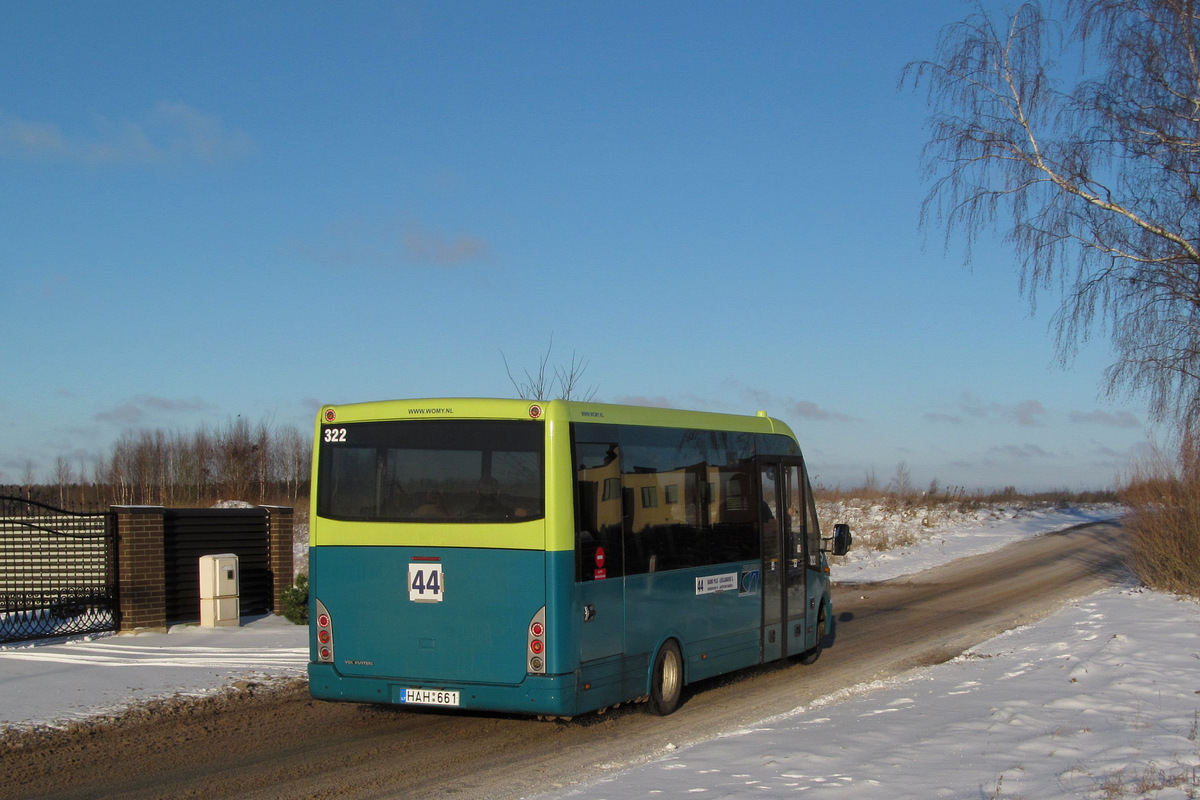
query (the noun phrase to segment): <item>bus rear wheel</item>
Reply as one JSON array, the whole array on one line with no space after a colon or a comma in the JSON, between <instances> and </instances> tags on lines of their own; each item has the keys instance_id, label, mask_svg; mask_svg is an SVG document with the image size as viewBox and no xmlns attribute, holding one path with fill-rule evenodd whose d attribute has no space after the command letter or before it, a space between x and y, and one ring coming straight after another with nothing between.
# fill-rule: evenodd
<instances>
[{"instance_id":1,"label":"bus rear wheel","mask_svg":"<svg viewBox=\"0 0 1200 800\"><path fill-rule=\"evenodd\" d=\"M670 715L678 706L681 698L683 685L683 665L680 648L675 640L668 640L659 650L654 662L651 683L650 705L654 713L661 716Z\"/></svg>"}]
</instances>

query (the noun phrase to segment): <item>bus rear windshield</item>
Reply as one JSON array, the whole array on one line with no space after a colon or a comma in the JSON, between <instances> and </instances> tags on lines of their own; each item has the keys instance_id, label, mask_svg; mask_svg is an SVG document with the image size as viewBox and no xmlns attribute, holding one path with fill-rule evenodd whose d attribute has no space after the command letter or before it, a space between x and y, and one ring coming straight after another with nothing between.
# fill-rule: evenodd
<instances>
[{"instance_id":1,"label":"bus rear windshield","mask_svg":"<svg viewBox=\"0 0 1200 800\"><path fill-rule=\"evenodd\" d=\"M544 423L532 421L498 420L417 420L355 423L323 426L319 444L317 515L327 518L358 521L453 523L516 522L544 517Z\"/></svg>"}]
</instances>

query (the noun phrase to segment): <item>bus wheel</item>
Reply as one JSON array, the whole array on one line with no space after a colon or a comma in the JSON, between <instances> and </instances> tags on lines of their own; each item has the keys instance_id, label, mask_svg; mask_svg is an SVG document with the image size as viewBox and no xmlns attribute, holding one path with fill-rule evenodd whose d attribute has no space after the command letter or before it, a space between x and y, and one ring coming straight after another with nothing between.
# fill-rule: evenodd
<instances>
[{"instance_id":1,"label":"bus wheel","mask_svg":"<svg viewBox=\"0 0 1200 800\"><path fill-rule=\"evenodd\" d=\"M677 707L681 698L683 683L683 664L679 646L675 640L668 640L660 649L655 659L651 683L650 705L654 713L663 716L671 714Z\"/></svg>"},{"instance_id":2,"label":"bus wheel","mask_svg":"<svg viewBox=\"0 0 1200 800\"><path fill-rule=\"evenodd\" d=\"M816 643L814 647L800 656L798 660L805 665L811 665L817 661L821 653L824 641L828 632L828 624L826 612L826 604L821 602L819 613L816 635Z\"/></svg>"}]
</instances>

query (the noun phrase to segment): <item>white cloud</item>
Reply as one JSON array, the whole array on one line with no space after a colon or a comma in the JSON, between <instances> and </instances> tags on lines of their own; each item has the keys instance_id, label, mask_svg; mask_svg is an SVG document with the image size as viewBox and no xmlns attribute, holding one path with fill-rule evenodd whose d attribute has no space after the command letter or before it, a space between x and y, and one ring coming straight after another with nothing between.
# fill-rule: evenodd
<instances>
[{"instance_id":1,"label":"white cloud","mask_svg":"<svg viewBox=\"0 0 1200 800\"><path fill-rule=\"evenodd\" d=\"M667 398L662 396L651 397L645 396L618 396L613 401L614 403L649 407L664 408L676 408L677 406Z\"/></svg>"},{"instance_id":2,"label":"white cloud","mask_svg":"<svg viewBox=\"0 0 1200 800\"><path fill-rule=\"evenodd\" d=\"M139 395L113 408L97 412L95 419L101 422L113 422L124 425L135 425L140 423L148 416L195 412L209 412L215 410L214 406L198 398L188 399L175 399L146 395Z\"/></svg>"},{"instance_id":3,"label":"white cloud","mask_svg":"<svg viewBox=\"0 0 1200 800\"><path fill-rule=\"evenodd\" d=\"M1033 427L1044 425L1044 419L1047 413L1046 409L1038 401L1030 400L1008 407L1001 407L1002 413L1022 426Z\"/></svg>"},{"instance_id":4,"label":"white cloud","mask_svg":"<svg viewBox=\"0 0 1200 800\"><path fill-rule=\"evenodd\" d=\"M411 219L402 222L371 224L359 219L347 219L332 224L310 240L299 240L291 248L303 258L332 269L348 269L362 267L428 266L451 267L484 260L490 256L490 248L482 238L463 233L449 235L433 230Z\"/></svg>"},{"instance_id":5,"label":"white cloud","mask_svg":"<svg viewBox=\"0 0 1200 800\"><path fill-rule=\"evenodd\" d=\"M824 408L811 401L779 397L769 391L748 386L734 379L727 379L721 383L724 388L735 391L757 409L766 410L774 416L784 418L798 418L810 420L848 422L855 421L853 417L842 413ZM773 413L771 409L782 409L777 413Z\"/></svg>"},{"instance_id":6,"label":"white cloud","mask_svg":"<svg viewBox=\"0 0 1200 800\"><path fill-rule=\"evenodd\" d=\"M212 163L244 157L255 150L255 142L246 132L226 126L220 117L200 111L184 103L163 101L138 118L94 118L90 130L67 132L54 122L23 119L0 112L0 152L24 158L68 161L95 166L131 164L170 164L192 162Z\"/></svg>"},{"instance_id":7,"label":"white cloud","mask_svg":"<svg viewBox=\"0 0 1200 800\"><path fill-rule=\"evenodd\" d=\"M488 247L481 238L465 234L459 234L449 238L439 233L431 231L411 221L405 225L403 236L403 253L406 260L416 263L439 265L453 265L480 260L488 255Z\"/></svg>"},{"instance_id":8,"label":"white cloud","mask_svg":"<svg viewBox=\"0 0 1200 800\"><path fill-rule=\"evenodd\" d=\"M1127 411L1120 411L1113 413L1102 410L1095 410L1090 412L1075 411L1070 414L1070 420L1075 423L1092 424L1120 428L1137 428L1142 424L1135 415Z\"/></svg>"},{"instance_id":9,"label":"white cloud","mask_svg":"<svg viewBox=\"0 0 1200 800\"><path fill-rule=\"evenodd\" d=\"M988 455L994 455L1006 459L1021 461L1026 461L1037 459L1054 458L1053 454L1036 444L1019 445L1011 444L991 448Z\"/></svg>"},{"instance_id":10,"label":"white cloud","mask_svg":"<svg viewBox=\"0 0 1200 800\"><path fill-rule=\"evenodd\" d=\"M1045 425L1045 419L1048 413L1046 408L1037 400L1028 400L1012 404L1004 404L985 401L970 392L964 392L959 398L958 409L964 415L973 419L988 421L1005 420L1014 422L1024 427L1039 427ZM924 415L927 421L959 423L963 421L961 416L937 412L932 412Z\"/></svg>"}]
</instances>

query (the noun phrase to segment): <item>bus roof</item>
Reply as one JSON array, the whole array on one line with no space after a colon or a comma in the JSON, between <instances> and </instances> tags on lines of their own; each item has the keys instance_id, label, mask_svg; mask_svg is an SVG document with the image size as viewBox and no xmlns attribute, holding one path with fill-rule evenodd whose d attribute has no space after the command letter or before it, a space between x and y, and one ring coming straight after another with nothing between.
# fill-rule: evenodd
<instances>
[{"instance_id":1,"label":"bus roof","mask_svg":"<svg viewBox=\"0 0 1200 800\"><path fill-rule=\"evenodd\" d=\"M318 416L318 424L391 420L448 418L463 419L544 419L557 422L583 422L724 430L757 433L773 433L784 434L795 440L795 435L787 424L760 411L754 416L642 406L596 403L564 400L534 401L519 399L475 398L422 398L380 401L322 406Z\"/></svg>"}]
</instances>

